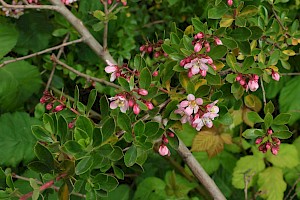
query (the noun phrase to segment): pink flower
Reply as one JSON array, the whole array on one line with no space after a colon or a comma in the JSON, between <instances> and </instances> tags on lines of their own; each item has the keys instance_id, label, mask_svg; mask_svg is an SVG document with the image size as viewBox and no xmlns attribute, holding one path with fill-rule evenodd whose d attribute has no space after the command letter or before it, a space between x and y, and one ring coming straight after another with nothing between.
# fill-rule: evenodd
<instances>
[{"instance_id":1,"label":"pink flower","mask_svg":"<svg viewBox=\"0 0 300 200\"><path fill-rule=\"evenodd\" d=\"M138 104L134 104L133 109L134 114L138 115L140 113L140 109Z\"/></svg>"},{"instance_id":2,"label":"pink flower","mask_svg":"<svg viewBox=\"0 0 300 200\"><path fill-rule=\"evenodd\" d=\"M185 114L189 116L194 113L197 113L199 108L200 107L198 106L203 104L203 100L201 98L197 98L197 100L193 94L189 94L187 97L187 100L185 100L180 103L180 107L185 109L184 110Z\"/></svg>"},{"instance_id":3,"label":"pink flower","mask_svg":"<svg viewBox=\"0 0 300 200\"><path fill-rule=\"evenodd\" d=\"M202 47L201 43L197 42L194 47L194 51L197 52L199 52L202 48Z\"/></svg>"},{"instance_id":4,"label":"pink flower","mask_svg":"<svg viewBox=\"0 0 300 200\"><path fill-rule=\"evenodd\" d=\"M227 2L228 6L232 6L233 4L233 0L227 0Z\"/></svg>"},{"instance_id":5,"label":"pink flower","mask_svg":"<svg viewBox=\"0 0 300 200\"><path fill-rule=\"evenodd\" d=\"M250 80L249 79L248 85L249 89L253 92L257 90L259 87L258 81L256 80L252 80L254 79Z\"/></svg>"},{"instance_id":6,"label":"pink flower","mask_svg":"<svg viewBox=\"0 0 300 200\"><path fill-rule=\"evenodd\" d=\"M219 109L218 105L217 107L216 104L218 102L217 100L212 103L207 105L206 104L207 111L208 112L203 115L204 118L208 118L214 120L214 118L220 116L218 115Z\"/></svg>"},{"instance_id":7,"label":"pink flower","mask_svg":"<svg viewBox=\"0 0 300 200\"><path fill-rule=\"evenodd\" d=\"M217 37L214 37L214 41L216 45L222 45L223 44L221 40Z\"/></svg>"},{"instance_id":8,"label":"pink flower","mask_svg":"<svg viewBox=\"0 0 300 200\"><path fill-rule=\"evenodd\" d=\"M111 73L110 81L113 82L119 75L119 69L117 65L115 65L108 60L106 60L106 61L108 65L109 66L105 67L105 72L107 73Z\"/></svg>"},{"instance_id":9,"label":"pink flower","mask_svg":"<svg viewBox=\"0 0 300 200\"><path fill-rule=\"evenodd\" d=\"M153 77L159 76L157 75L159 74L158 71L154 71L152 74Z\"/></svg>"},{"instance_id":10,"label":"pink flower","mask_svg":"<svg viewBox=\"0 0 300 200\"><path fill-rule=\"evenodd\" d=\"M112 101L110 104L110 108L113 109L117 109L115 108L119 107L121 112L123 113L127 113L126 112L129 106L129 104L126 98L122 95L117 95L117 96L109 98L110 101Z\"/></svg>"},{"instance_id":11,"label":"pink flower","mask_svg":"<svg viewBox=\"0 0 300 200\"><path fill-rule=\"evenodd\" d=\"M280 77L279 73L274 71L272 71L272 79L276 80L274 81L279 81Z\"/></svg>"},{"instance_id":12,"label":"pink flower","mask_svg":"<svg viewBox=\"0 0 300 200\"><path fill-rule=\"evenodd\" d=\"M170 152L167 146L163 144L161 144L158 151L161 156L166 156L166 155L170 156Z\"/></svg>"},{"instance_id":13,"label":"pink flower","mask_svg":"<svg viewBox=\"0 0 300 200\"><path fill-rule=\"evenodd\" d=\"M141 96L145 96L148 95L148 91L144 89L138 89L138 94L143 95Z\"/></svg>"},{"instance_id":14,"label":"pink flower","mask_svg":"<svg viewBox=\"0 0 300 200\"><path fill-rule=\"evenodd\" d=\"M182 117L180 121L182 122L180 123L184 123L183 124L187 122L191 122L192 118L192 116L189 116L185 114L185 109L181 107L179 106L181 105L177 105L178 107L178 109L173 112L176 114L180 114Z\"/></svg>"},{"instance_id":15,"label":"pink flower","mask_svg":"<svg viewBox=\"0 0 300 200\"><path fill-rule=\"evenodd\" d=\"M190 69L190 71L188 71L192 74L190 75L195 75L199 73L202 69L202 71L206 71L208 70L208 66L205 64L207 63L211 60L209 59L204 58L198 59L200 58L196 58L194 59L189 63L185 64L184 67L186 69Z\"/></svg>"},{"instance_id":16,"label":"pink flower","mask_svg":"<svg viewBox=\"0 0 300 200\"><path fill-rule=\"evenodd\" d=\"M259 144L263 141L263 137L260 137L256 139L255 144Z\"/></svg>"},{"instance_id":17,"label":"pink flower","mask_svg":"<svg viewBox=\"0 0 300 200\"><path fill-rule=\"evenodd\" d=\"M200 118L199 114L196 114L195 118L193 119L192 126L198 131L200 131L204 125L204 123L202 119L203 118Z\"/></svg>"},{"instance_id":18,"label":"pink flower","mask_svg":"<svg viewBox=\"0 0 300 200\"><path fill-rule=\"evenodd\" d=\"M65 107L65 106L61 104L57 106L56 106L54 110L52 111L54 112L58 112L64 109Z\"/></svg>"},{"instance_id":19,"label":"pink flower","mask_svg":"<svg viewBox=\"0 0 300 200\"><path fill-rule=\"evenodd\" d=\"M196 34L196 38L200 39L204 38L204 33L202 32L200 32Z\"/></svg>"},{"instance_id":20,"label":"pink flower","mask_svg":"<svg viewBox=\"0 0 300 200\"><path fill-rule=\"evenodd\" d=\"M154 108L153 104L151 102L147 101L145 103L148 109L151 110Z\"/></svg>"}]
</instances>

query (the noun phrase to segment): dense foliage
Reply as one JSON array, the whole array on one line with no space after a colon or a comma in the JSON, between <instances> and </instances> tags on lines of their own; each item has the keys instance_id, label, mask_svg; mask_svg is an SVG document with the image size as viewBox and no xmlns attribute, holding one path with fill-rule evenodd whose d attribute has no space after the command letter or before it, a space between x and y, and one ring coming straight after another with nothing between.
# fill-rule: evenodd
<instances>
[{"instance_id":1,"label":"dense foliage","mask_svg":"<svg viewBox=\"0 0 300 200\"><path fill-rule=\"evenodd\" d=\"M115 0L23 0L0 0L0 140L0 199L164 199L211 199L211 191L196 174L195 169L188 163L179 146L188 147L192 154L210 176L227 199L265 199L274 200L300 198L300 145L299 132L300 108L299 45L300 41L299 18L300 1L296 0L259 0L255 1L227 0Z\"/></svg>"}]
</instances>

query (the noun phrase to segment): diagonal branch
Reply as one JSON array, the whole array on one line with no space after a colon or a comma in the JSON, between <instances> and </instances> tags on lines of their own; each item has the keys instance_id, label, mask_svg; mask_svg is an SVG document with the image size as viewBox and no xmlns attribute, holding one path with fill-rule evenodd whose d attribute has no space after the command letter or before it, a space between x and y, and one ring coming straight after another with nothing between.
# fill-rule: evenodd
<instances>
[{"instance_id":1,"label":"diagonal branch","mask_svg":"<svg viewBox=\"0 0 300 200\"><path fill-rule=\"evenodd\" d=\"M48 5L29 5L31 4L27 5L15 5L7 4L4 0L0 0L0 4L1 2L2 6L0 6L0 8L4 8L21 9L41 9L52 10L56 10L56 11L58 10L58 6Z\"/></svg>"}]
</instances>

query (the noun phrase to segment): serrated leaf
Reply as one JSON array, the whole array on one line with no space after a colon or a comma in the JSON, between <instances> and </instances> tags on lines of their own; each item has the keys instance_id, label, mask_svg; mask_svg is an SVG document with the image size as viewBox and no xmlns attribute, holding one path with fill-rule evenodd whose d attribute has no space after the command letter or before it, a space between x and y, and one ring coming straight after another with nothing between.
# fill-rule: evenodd
<instances>
[{"instance_id":1,"label":"serrated leaf","mask_svg":"<svg viewBox=\"0 0 300 200\"><path fill-rule=\"evenodd\" d=\"M206 152L194 152L192 153L196 160L200 163L206 172L210 175L216 171L217 171L220 166L220 158L219 160L218 156L210 158L208 156Z\"/></svg>"},{"instance_id":2,"label":"serrated leaf","mask_svg":"<svg viewBox=\"0 0 300 200\"><path fill-rule=\"evenodd\" d=\"M135 163L137 159L137 149L135 145L132 145L126 152L124 156L124 161L126 166L129 167L133 166Z\"/></svg>"},{"instance_id":3,"label":"serrated leaf","mask_svg":"<svg viewBox=\"0 0 300 200\"><path fill-rule=\"evenodd\" d=\"M277 155L276 156L268 152L266 156L267 160L273 164L274 166L282 168L292 168L296 166L300 163L298 155L298 152L295 146L290 144L281 144Z\"/></svg>"},{"instance_id":4,"label":"serrated leaf","mask_svg":"<svg viewBox=\"0 0 300 200\"><path fill-rule=\"evenodd\" d=\"M283 179L283 175L282 170L276 167L269 167L259 174L258 181L259 190L262 191L261 196L266 199L269 200L282 200L284 197L284 192L286 189L287 185Z\"/></svg>"},{"instance_id":5,"label":"serrated leaf","mask_svg":"<svg viewBox=\"0 0 300 200\"><path fill-rule=\"evenodd\" d=\"M0 112L14 111L17 108L22 107L25 101L26 101L31 97L33 93L38 92L42 82L40 76L38 69L34 66L25 61L18 61L4 66L4 67L0 68L0 78L1 82L0 87Z\"/></svg>"},{"instance_id":6,"label":"serrated leaf","mask_svg":"<svg viewBox=\"0 0 300 200\"><path fill-rule=\"evenodd\" d=\"M265 169L265 164L262 158L255 156L244 156L237 161L236 166L234 169L233 173L232 182L233 186L239 189L244 189L245 187L245 177L248 182L248 188L252 186L254 183L254 178L260 172Z\"/></svg>"},{"instance_id":7,"label":"serrated leaf","mask_svg":"<svg viewBox=\"0 0 300 200\"><path fill-rule=\"evenodd\" d=\"M137 189L134 195L133 200L148 199L166 199L167 196L166 195L165 189L166 185L164 181L156 177L148 177L141 181L140 183L137 187Z\"/></svg>"},{"instance_id":8,"label":"serrated leaf","mask_svg":"<svg viewBox=\"0 0 300 200\"><path fill-rule=\"evenodd\" d=\"M7 54L7 53L11 51L12 48L16 45L18 38L19 33L18 32L13 24L8 24L2 23L0 29L0 58L1 58Z\"/></svg>"}]
</instances>

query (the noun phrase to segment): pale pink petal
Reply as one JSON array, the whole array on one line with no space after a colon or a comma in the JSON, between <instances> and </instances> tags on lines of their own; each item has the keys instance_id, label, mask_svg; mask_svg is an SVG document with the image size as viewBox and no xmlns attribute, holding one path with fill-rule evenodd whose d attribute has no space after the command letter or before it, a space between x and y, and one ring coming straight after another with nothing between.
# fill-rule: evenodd
<instances>
[{"instance_id":1,"label":"pale pink petal","mask_svg":"<svg viewBox=\"0 0 300 200\"><path fill-rule=\"evenodd\" d=\"M185 100L180 103L180 107L183 108L187 107L189 105L189 101Z\"/></svg>"},{"instance_id":2,"label":"pale pink petal","mask_svg":"<svg viewBox=\"0 0 300 200\"><path fill-rule=\"evenodd\" d=\"M195 96L193 94L189 94L187 97L188 102L189 101L191 101L195 100Z\"/></svg>"},{"instance_id":3,"label":"pale pink petal","mask_svg":"<svg viewBox=\"0 0 300 200\"><path fill-rule=\"evenodd\" d=\"M112 73L110 78L110 82L113 82L116 78L116 73Z\"/></svg>"},{"instance_id":4,"label":"pale pink petal","mask_svg":"<svg viewBox=\"0 0 300 200\"><path fill-rule=\"evenodd\" d=\"M116 71L117 69L117 67L113 66L108 66L106 67L105 68L105 72L107 73L111 73Z\"/></svg>"},{"instance_id":5,"label":"pale pink petal","mask_svg":"<svg viewBox=\"0 0 300 200\"><path fill-rule=\"evenodd\" d=\"M189 117L193 112L193 107L192 109L189 105L185 110L185 112Z\"/></svg>"},{"instance_id":6,"label":"pale pink petal","mask_svg":"<svg viewBox=\"0 0 300 200\"><path fill-rule=\"evenodd\" d=\"M202 98L196 98L196 101L197 105L202 105L203 103L203 102Z\"/></svg>"},{"instance_id":7,"label":"pale pink petal","mask_svg":"<svg viewBox=\"0 0 300 200\"><path fill-rule=\"evenodd\" d=\"M118 105L117 101L114 101L110 103L110 107L111 109L115 109L119 106Z\"/></svg>"}]
</instances>

